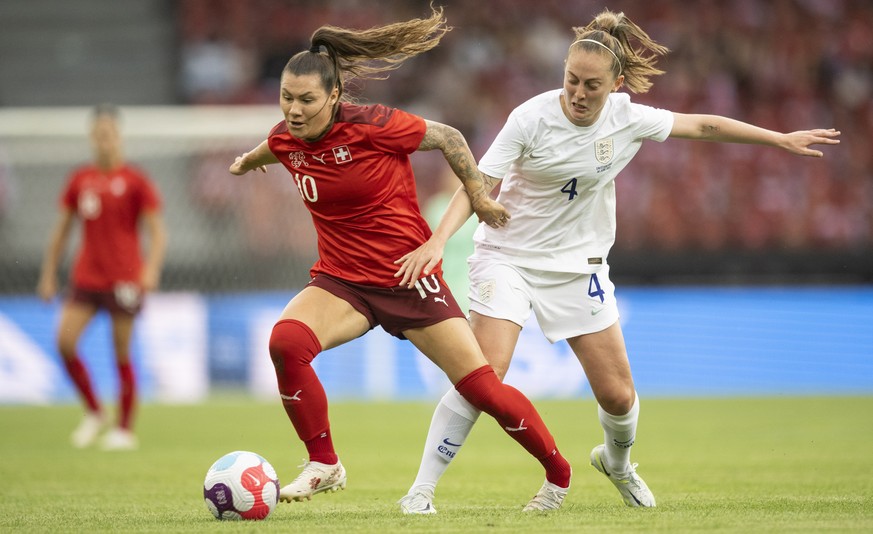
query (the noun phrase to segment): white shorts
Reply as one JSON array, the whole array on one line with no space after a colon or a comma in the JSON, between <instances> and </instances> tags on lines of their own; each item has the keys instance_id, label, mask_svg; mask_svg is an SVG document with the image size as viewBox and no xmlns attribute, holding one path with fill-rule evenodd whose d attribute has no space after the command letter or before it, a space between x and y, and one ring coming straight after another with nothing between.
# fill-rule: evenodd
<instances>
[{"instance_id":1,"label":"white shorts","mask_svg":"<svg viewBox=\"0 0 873 534\"><path fill-rule=\"evenodd\" d=\"M505 263L471 257L468 261L470 282L469 298L471 310L488 317L509 320L521 326L525 324L533 310L545 337L551 342L600 331L609 327L620 318L614 292L615 286L609 279L609 265L604 265L600 271L594 274L563 273L522 268Z\"/></svg>"}]
</instances>

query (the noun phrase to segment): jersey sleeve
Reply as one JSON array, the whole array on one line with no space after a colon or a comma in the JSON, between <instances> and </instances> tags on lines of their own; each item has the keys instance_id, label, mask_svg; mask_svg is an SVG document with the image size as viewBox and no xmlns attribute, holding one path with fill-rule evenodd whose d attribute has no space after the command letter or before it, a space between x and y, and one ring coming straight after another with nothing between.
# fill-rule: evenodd
<instances>
[{"instance_id":1,"label":"jersey sleeve","mask_svg":"<svg viewBox=\"0 0 873 534\"><path fill-rule=\"evenodd\" d=\"M526 144L524 136L524 131L520 124L516 114L512 112L503 127L479 162L479 170L485 174L494 178L502 179L509 170L512 163L523 155Z\"/></svg>"},{"instance_id":2,"label":"jersey sleeve","mask_svg":"<svg viewBox=\"0 0 873 534\"><path fill-rule=\"evenodd\" d=\"M635 114L636 134L637 139L649 139L661 142L666 140L672 130L674 120L673 113L667 110L634 103L630 105L634 116Z\"/></svg>"},{"instance_id":3,"label":"jersey sleeve","mask_svg":"<svg viewBox=\"0 0 873 534\"><path fill-rule=\"evenodd\" d=\"M160 211L162 202L159 191L155 185L145 173L137 172L139 176L141 201L141 209L145 211Z\"/></svg>"},{"instance_id":4,"label":"jersey sleeve","mask_svg":"<svg viewBox=\"0 0 873 534\"><path fill-rule=\"evenodd\" d=\"M72 172L68 178L60 197L60 207L76 212L78 205L78 179L77 181L78 172Z\"/></svg>"},{"instance_id":5,"label":"jersey sleeve","mask_svg":"<svg viewBox=\"0 0 873 534\"><path fill-rule=\"evenodd\" d=\"M383 126L374 126L370 135L373 146L378 149L388 152L394 153L411 154L419 148L426 132L426 124L423 118L398 109L391 109L389 118Z\"/></svg>"}]
</instances>

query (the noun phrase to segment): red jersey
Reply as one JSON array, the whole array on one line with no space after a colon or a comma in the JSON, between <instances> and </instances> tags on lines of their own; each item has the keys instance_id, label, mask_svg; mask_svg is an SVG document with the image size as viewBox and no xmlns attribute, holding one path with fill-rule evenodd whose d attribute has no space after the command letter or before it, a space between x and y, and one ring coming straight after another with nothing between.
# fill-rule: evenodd
<instances>
[{"instance_id":1,"label":"red jersey","mask_svg":"<svg viewBox=\"0 0 873 534\"><path fill-rule=\"evenodd\" d=\"M320 140L309 143L290 135L284 121L273 128L268 139L269 148L291 174L305 204L311 214L317 234L319 258L309 274L325 273L350 282L379 287L395 287L399 281L394 275L398 268L394 261L417 248L431 236L431 231L419 208L415 181L409 157L419 147L427 127L421 117L381 105L364 106L341 103L330 131Z\"/></svg>"},{"instance_id":2,"label":"red jersey","mask_svg":"<svg viewBox=\"0 0 873 534\"><path fill-rule=\"evenodd\" d=\"M157 191L145 174L132 166L126 165L110 171L104 171L93 165L87 165L74 170L61 197L62 206L78 214L83 222L82 244L71 275L74 285L88 290L101 291L112 290L115 283L124 281L139 283L142 261L137 228L140 214L160 209L160 199Z\"/></svg>"}]
</instances>

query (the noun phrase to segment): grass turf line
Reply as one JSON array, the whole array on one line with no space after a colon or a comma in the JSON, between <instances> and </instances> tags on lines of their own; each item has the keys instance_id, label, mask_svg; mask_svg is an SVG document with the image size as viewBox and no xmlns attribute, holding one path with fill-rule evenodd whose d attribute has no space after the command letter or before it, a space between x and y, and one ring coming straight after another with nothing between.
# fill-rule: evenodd
<instances>
[{"instance_id":1,"label":"grass turf line","mask_svg":"<svg viewBox=\"0 0 873 534\"><path fill-rule=\"evenodd\" d=\"M76 406L30 407L0 406L0 532L264 532L298 530L337 532L601 532L607 530L637 532L766 532L873 531L873 424L873 397L797 398L642 400L642 420L632 458L658 499L658 509L626 509L613 485L588 465L588 451L603 440L593 400L535 402L575 470L571 490L562 510L548 514L523 514L520 509L542 484L543 469L484 415L438 488L435 516L404 517L395 504L414 478L434 403L335 403L330 407L334 442L350 477L346 491L313 497L312 502L281 504L264 522L217 522L202 501L202 479L214 459L231 450L252 450L268 458L285 484L296 476L305 453L279 403L266 404L242 399L218 399L206 404L190 406L143 405L137 418L140 450L126 453L71 449L68 439L81 414Z\"/></svg>"}]
</instances>

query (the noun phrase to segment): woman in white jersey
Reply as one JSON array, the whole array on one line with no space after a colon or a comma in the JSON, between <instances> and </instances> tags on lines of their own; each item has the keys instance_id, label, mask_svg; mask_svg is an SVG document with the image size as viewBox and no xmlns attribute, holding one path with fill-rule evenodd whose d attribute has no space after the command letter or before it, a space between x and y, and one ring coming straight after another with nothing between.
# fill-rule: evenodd
<instances>
[{"instance_id":1,"label":"woman in white jersey","mask_svg":"<svg viewBox=\"0 0 873 534\"><path fill-rule=\"evenodd\" d=\"M632 103L627 94L617 92L623 85L636 94L650 89L649 77L663 72L655 67L655 57L668 52L622 14L605 10L584 28L574 28L575 38L568 50L562 89L542 93L516 108L478 166L489 188L503 180L497 199L513 217L502 226L480 225L475 236L475 251L470 260L470 321L481 348L499 376L505 376L522 327L533 310L544 333L551 342L565 339L580 361L596 400L605 440L591 451L590 463L616 486L628 506L655 507L655 498L629 459L640 410L623 338L606 256L615 240L615 178L637 152L644 138L661 142L670 137L774 146L798 155L822 157L812 144L836 144L839 131L820 129L782 134L720 116L681 114ZM435 513L432 501L437 481L464 442L479 413L452 389L441 399L432 419L418 476L400 505L404 513ZM473 212L467 195L458 191L431 239L420 248L398 260L401 284L409 284L434 267L441 256L444 243ZM560 504L567 492L557 488L545 495Z\"/></svg>"}]
</instances>

